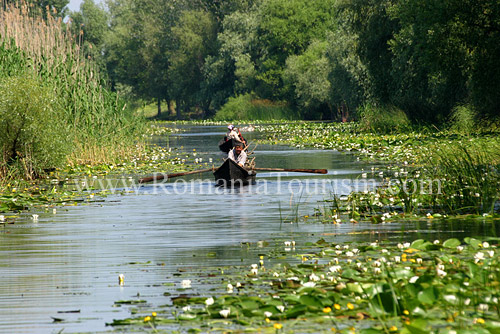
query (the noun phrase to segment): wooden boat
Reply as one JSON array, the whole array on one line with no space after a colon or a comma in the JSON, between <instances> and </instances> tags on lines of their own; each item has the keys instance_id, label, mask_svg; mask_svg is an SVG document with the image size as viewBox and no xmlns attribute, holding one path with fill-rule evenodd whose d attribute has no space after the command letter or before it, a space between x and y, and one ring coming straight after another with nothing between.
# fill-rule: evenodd
<instances>
[{"instance_id":1,"label":"wooden boat","mask_svg":"<svg viewBox=\"0 0 500 334\"><path fill-rule=\"evenodd\" d=\"M230 159L226 159L226 160L218 169L214 171L214 175L216 183L219 186L232 187L237 186L241 186L255 183L255 179L256 175L255 171L244 168L238 165L237 163Z\"/></svg>"},{"instance_id":2,"label":"wooden boat","mask_svg":"<svg viewBox=\"0 0 500 334\"><path fill-rule=\"evenodd\" d=\"M246 143L239 141L235 139L231 139L226 141L225 139L221 139L223 140L219 141L219 148L222 152L227 153L238 143L243 143L246 147Z\"/></svg>"}]
</instances>

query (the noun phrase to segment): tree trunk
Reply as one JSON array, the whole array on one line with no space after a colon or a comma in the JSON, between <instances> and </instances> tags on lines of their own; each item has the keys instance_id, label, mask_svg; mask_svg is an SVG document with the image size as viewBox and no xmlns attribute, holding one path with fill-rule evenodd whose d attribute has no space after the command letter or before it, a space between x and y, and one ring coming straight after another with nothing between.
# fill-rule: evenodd
<instances>
[{"instance_id":1,"label":"tree trunk","mask_svg":"<svg viewBox=\"0 0 500 334\"><path fill-rule=\"evenodd\" d=\"M162 110L161 109L161 98L158 98L157 101L157 118L160 118Z\"/></svg>"}]
</instances>

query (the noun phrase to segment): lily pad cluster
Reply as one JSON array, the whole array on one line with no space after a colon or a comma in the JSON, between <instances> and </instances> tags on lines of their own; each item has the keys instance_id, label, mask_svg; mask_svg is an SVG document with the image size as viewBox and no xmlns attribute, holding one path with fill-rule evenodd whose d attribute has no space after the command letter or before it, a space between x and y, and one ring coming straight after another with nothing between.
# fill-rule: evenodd
<instances>
[{"instance_id":1,"label":"lily pad cluster","mask_svg":"<svg viewBox=\"0 0 500 334\"><path fill-rule=\"evenodd\" d=\"M156 330L168 330L175 327L191 331L258 332L315 333L319 332L354 333L397 333L412 334L479 333L492 334L500 332L500 267L497 240L483 241L466 237L463 241L455 239L428 241L420 239L409 243L387 244L382 242L339 244L328 242L322 239L315 243L295 250L295 256L285 261L277 261L267 268L262 257L257 264L224 270L196 277L196 283L186 289L165 292L171 302L154 310L154 318L147 312L147 307L139 309L138 313L148 314L112 322L113 326L133 325L150 326ZM215 277L219 280L220 288L207 293L202 285L214 283Z\"/></svg>"}]
</instances>

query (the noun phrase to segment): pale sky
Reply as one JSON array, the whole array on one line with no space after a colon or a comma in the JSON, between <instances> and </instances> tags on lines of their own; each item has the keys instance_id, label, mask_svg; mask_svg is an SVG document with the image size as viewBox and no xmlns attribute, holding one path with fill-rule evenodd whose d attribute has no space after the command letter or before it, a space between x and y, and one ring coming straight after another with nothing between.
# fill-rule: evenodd
<instances>
[{"instance_id":1,"label":"pale sky","mask_svg":"<svg viewBox=\"0 0 500 334\"><path fill-rule=\"evenodd\" d=\"M84 0L70 0L69 5L68 3L68 8L72 11L79 11L80 5L83 1ZM104 1L102 0L94 0L95 3L101 3Z\"/></svg>"}]
</instances>

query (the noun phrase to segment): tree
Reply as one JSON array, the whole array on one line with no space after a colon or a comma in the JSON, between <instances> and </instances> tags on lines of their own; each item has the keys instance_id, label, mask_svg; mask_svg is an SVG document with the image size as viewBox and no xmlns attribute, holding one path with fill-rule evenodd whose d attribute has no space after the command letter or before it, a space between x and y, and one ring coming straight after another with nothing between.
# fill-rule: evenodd
<instances>
[{"instance_id":1,"label":"tree","mask_svg":"<svg viewBox=\"0 0 500 334\"><path fill-rule=\"evenodd\" d=\"M148 100L153 99L157 102L159 115L161 111L161 100L167 100L167 106L170 99L168 89L170 82L167 73L170 62L169 57L169 49L172 43L171 27L174 23L178 7L182 5L174 0L169 1L151 0L140 1L128 0L111 0L107 3L111 14L110 31L106 36L105 56L109 74L115 88L128 87L134 97Z\"/></svg>"},{"instance_id":2,"label":"tree","mask_svg":"<svg viewBox=\"0 0 500 334\"><path fill-rule=\"evenodd\" d=\"M289 57L286 62L286 67L284 73L284 81L293 87L298 104L310 112L304 116L311 118L320 118L323 113L329 115L334 119L333 107L330 101L331 85L329 81L330 66L325 54L327 43L324 41L313 41L303 54Z\"/></svg>"},{"instance_id":3,"label":"tree","mask_svg":"<svg viewBox=\"0 0 500 334\"><path fill-rule=\"evenodd\" d=\"M335 0L319 1L297 0L270 0L262 3L259 12L260 21L257 30L260 57L256 60L257 80L258 80L256 90L260 96L277 100L294 98L291 87L284 87L283 82L283 72L286 64L286 60L289 56L298 55L304 52L312 41L324 39L328 31L334 29L335 23L333 19L335 12Z\"/></svg>"},{"instance_id":4,"label":"tree","mask_svg":"<svg viewBox=\"0 0 500 334\"><path fill-rule=\"evenodd\" d=\"M170 63L168 74L172 85L168 88L171 95L177 104L178 110L178 118L180 110L186 110L190 107L196 107L204 111L208 110L210 103L210 97L203 94L201 84L204 80L203 69L207 57L214 54L215 49L216 31L216 25L211 14L198 10L190 10L188 11L183 11L177 24L172 29L175 42L175 47L171 52L169 57Z\"/></svg>"},{"instance_id":5,"label":"tree","mask_svg":"<svg viewBox=\"0 0 500 334\"><path fill-rule=\"evenodd\" d=\"M226 15L222 24L222 30L217 37L217 50L213 56L208 56L204 68L205 87L206 94L212 95L212 102L211 109L218 109L225 103L229 97L252 92L255 87L255 78L256 74L255 67L257 36L258 13L255 6L236 11L230 14Z\"/></svg>"},{"instance_id":6,"label":"tree","mask_svg":"<svg viewBox=\"0 0 500 334\"><path fill-rule=\"evenodd\" d=\"M80 43L83 47L85 55L97 60L101 60L104 44L104 37L108 31L108 14L102 6L98 5L92 0L84 0L80 6L80 11L70 13L71 23L71 29L74 35L79 37Z\"/></svg>"}]
</instances>

